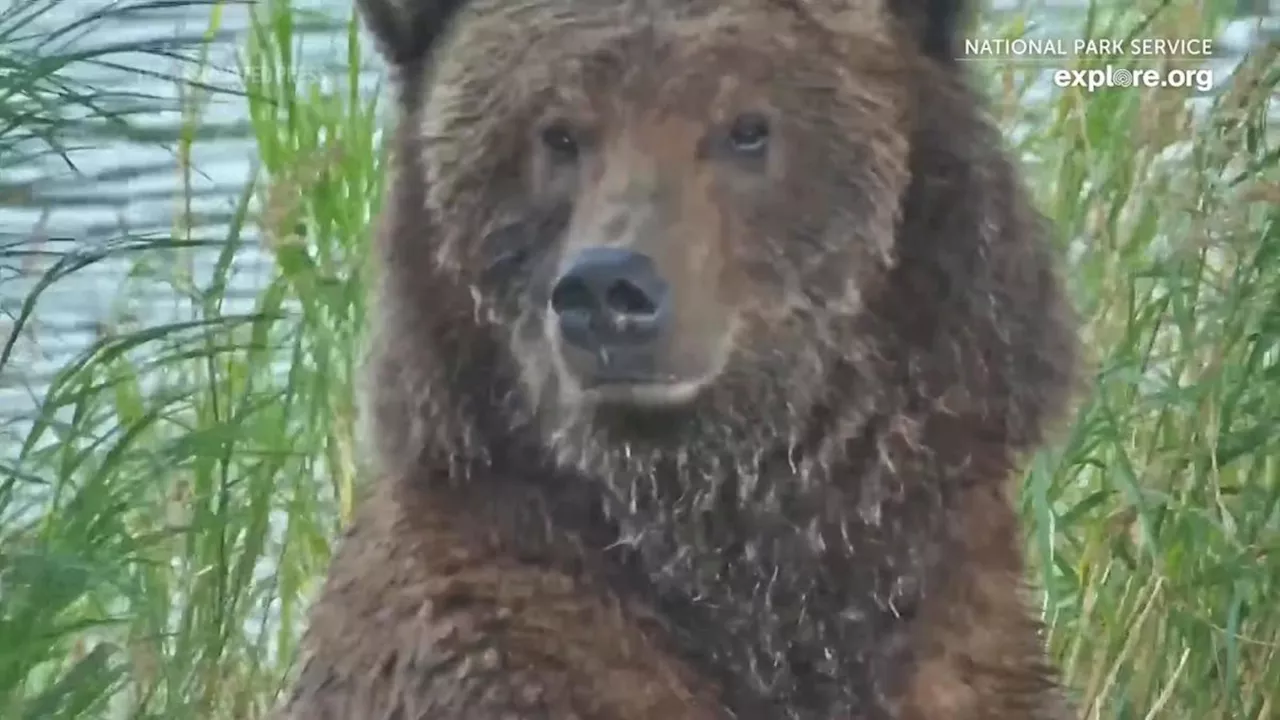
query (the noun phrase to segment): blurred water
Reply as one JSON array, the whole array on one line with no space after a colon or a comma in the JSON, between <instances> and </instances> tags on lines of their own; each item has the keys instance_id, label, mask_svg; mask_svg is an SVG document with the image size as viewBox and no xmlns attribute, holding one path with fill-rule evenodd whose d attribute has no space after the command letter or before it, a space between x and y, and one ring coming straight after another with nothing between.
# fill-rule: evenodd
<instances>
[{"instance_id":1,"label":"blurred water","mask_svg":"<svg viewBox=\"0 0 1280 720\"><path fill-rule=\"evenodd\" d=\"M216 241L227 237L228 222L253 170L255 148L249 134L247 101L231 92L207 94L198 137L191 150L190 188L186 190L176 150L182 123L179 78L192 72L194 63L137 53L121 53L110 58L117 68L78 63L66 75L99 91L140 94L149 111L129 118L137 128L136 139L88 137L65 139L75 145L61 157L49 154L25 165L0 172L0 244L28 241L59 251L95 246L125 233L157 237L171 235L189 197L192 238ZM126 298L119 291L134 259L122 258L104 261L51 287L42 298L34 331L20 343L17 358L0 377L0 416L29 413L42 389L42 381L94 340L104 319L122 314L144 322L164 322L179 310L172 291L162 283L133 283ZM210 29L214 5L175 5L135 12L101 21L71 47L186 37L198 38ZM301 33L300 74L304 80L327 76L345 78L345 22L352 4L335 0L295 0L299 10L320 15ZM201 82L229 90L238 87L237 60L249 27L249 3L220 6L220 31L208 48ZM47 263L0 261L0 341L6 336L20 304ZM252 236L237 257L227 312L247 312L268 271L268 261ZM64 0L38 19L37 27L58 28L103 7L105 0ZM189 263L197 280L211 269L218 248L194 252ZM367 88L376 89L379 66L370 51ZM198 50L193 43L183 54L193 58Z\"/></svg>"},{"instance_id":2,"label":"blurred water","mask_svg":"<svg viewBox=\"0 0 1280 720\"><path fill-rule=\"evenodd\" d=\"M168 106L135 119L147 137L132 140L80 138L79 147L67 153L76 168L51 155L0 175L0 244L22 237L57 239L92 246L122 232L168 234L182 203L182 185L174 151L180 123L178 83L132 72L127 67L182 75L177 60L166 67L153 56L116 56L123 69L78 65L71 76L102 90L141 93L159 98ZM118 292L129 267L128 261L105 262L54 286L42 300L35 337L21 343L19 357L0 378L0 417L29 414L44 380L78 351L91 343L105 318L122 310L145 322L165 321L175 310L172 293L157 283L150 292L145 284L125 298ZM191 197L195 236L212 240L225 237L227 221L252 169L255 147L249 138L245 100L229 95L211 96L194 152ZM102 22L84 42L125 41L202 34L209 28L211 6L188 6L152 10ZM298 7L330 17L332 25L304 33L300 65L312 76L344 75L345 40L338 26L351 12L348 0L297 0ZM221 33L209 49L209 84L235 86L236 57L249 24L248 5L223 6ZM246 312L267 274L266 258L251 239L239 256L228 312ZM23 266L0 264L0 342L8 335L9 323L42 267L37 261ZM1245 18L1228 28L1217 44L1223 56L1215 59L1220 81L1243 49L1253 42L1253 20ZM1036 19L1050 31L1073 32L1080 4L1075 0L1052 0L1053 9L1037 11ZM102 0L65 0L38 21L52 29L100 7ZM194 271L207 270L216 248L195 256ZM1276 0L1269 9L1254 1L1248 11L1276 13ZM375 75L381 67L368 48L368 72ZM1017 5L1013 0L995 0L997 11ZM377 87L372 74L367 88Z\"/></svg>"}]
</instances>

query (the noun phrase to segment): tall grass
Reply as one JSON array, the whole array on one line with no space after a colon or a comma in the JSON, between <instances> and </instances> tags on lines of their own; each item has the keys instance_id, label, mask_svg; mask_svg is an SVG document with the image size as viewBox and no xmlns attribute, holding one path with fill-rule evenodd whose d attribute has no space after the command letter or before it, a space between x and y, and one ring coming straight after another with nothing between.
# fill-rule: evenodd
<instances>
[{"instance_id":1,"label":"tall grass","mask_svg":"<svg viewBox=\"0 0 1280 720\"><path fill-rule=\"evenodd\" d=\"M102 339L58 371L41 399L40 413L0 461L0 718L78 717L247 718L262 716L274 698L295 647L297 618L327 560L328 548L351 501L353 477L351 380L363 311L360 241L380 186L373 105L355 94L360 65L354 25L349 25L348 77L334 77L341 91L321 90L295 63L297 18L285 4L273 2L264 7L244 50L241 91L247 96L261 165L241 199L226 237L196 236L189 202L175 208L171 234L163 238L122 237L97 249L78 247L55 258L43 279L61 284L106 258L134 253L149 277L163 267L180 315L169 323L136 327L108 322ZM237 255L251 230L274 255L276 270L249 313L226 310ZM194 52L183 79L184 126L177 147L180 184L191 186L191 153L208 93L207 69ZM12 372L13 348L24 334L37 333L41 283L12 319L13 329L0 357L0 372ZM27 266L33 253L49 253L14 244L7 257ZM211 24L216 26L221 8L212 6Z\"/></svg>"},{"instance_id":2,"label":"tall grass","mask_svg":"<svg viewBox=\"0 0 1280 720\"><path fill-rule=\"evenodd\" d=\"M290 668L301 617L360 484L353 439L353 377L363 337L365 238L383 181L375 88L361 87L359 34L348 17L344 76L318 77L298 62L300 16L283 0L266 0L245 43L240 75L260 160L225 237L197 237L187 203L175 208L172 232L165 239L125 237L99 248L56 252L11 240L0 265L45 264L43 279L0 328L0 380L20 370L19 340L40 331L41 289L75 279L104 258L134 254L140 267L164 269L180 318L160 324L109 322L98 342L62 367L41 395L38 415L0 445L0 718L256 718L272 705ZM1055 90L1044 103L1026 103L1022 70L988 73L1002 124L1031 128L1016 140L1038 201L1055 222L1093 362L1090 390L1062 442L1035 457L1021 492L1034 580L1042 589L1050 646L1088 718L1269 719L1280 707L1280 312L1280 153L1267 129L1267 103L1280 86L1280 56L1266 48L1255 53L1206 114L1190 114L1182 90ZM53 70L37 82L13 73L0 78L0 172L24 160L14 133L39 134L54 149L66 134L60 122L36 123L20 112L34 96L48 119L67 104ZM1088 32L1115 38L1142 26L1150 37L1203 36L1212 19L1190 4L1147 17L1113 8L1090 16ZM252 236L269 250L275 266L248 313L229 310L228 289L240 280L233 260ZM179 182L189 182L206 81L198 55L187 71ZM0 67L30 67L32 58L0 46ZM80 59L54 53L45 68Z\"/></svg>"},{"instance_id":3,"label":"tall grass","mask_svg":"<svg viewBox=\"0 0 1280 720\"><path fill-rule=\"evenodd\" d=\"M1039 120L1015 116L1022 104L1004 103L1016 114L1007 120L1045 123L1025 142L1033 184L1070 254L1073 295L1086 318L1085 340L1094 353L1093 387L1059 453L1041 453L1025 482L1023 496L1053 649L1088 718L1269 718L1280 712L1280 463L1280 146L1266 125L1280 107L1280 46L1271 45L1250 56L1207 112L1197 117L1186 104L1186 91L1115 89L1058 93ZM1116 17L1092 30L1102 37L1126 37L1139 25L1153 37L1198 37L1210 23L1192 6L1139 18Z\"/></svg>"}]
</instances>

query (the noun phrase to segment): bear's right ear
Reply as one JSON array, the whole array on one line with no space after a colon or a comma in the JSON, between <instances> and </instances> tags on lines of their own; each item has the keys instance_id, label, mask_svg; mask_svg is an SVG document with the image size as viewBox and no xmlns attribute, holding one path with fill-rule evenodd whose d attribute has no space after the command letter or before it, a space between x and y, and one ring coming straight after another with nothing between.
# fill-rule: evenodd
<instances>
[{"instance_id":1,"label":"bear's right ear","mask_svg":"<svg viewBox=\"0 0 1280 720\"><path fill-rule=\"evenodd\" d=\"M956 59L960 37L973 12L972 3L967 0L888 0L888 6L891 12L904 22L925 55L937 61L949 64Z\"/></svg>"},{"instance_id":2,"label":"bear's right ear","mask_svg":"<svg viewBox=\"0 0 1280 720\"><path fill-rule=\"evenodd\" d=\"M389 64L398 67L403 67L425 59L459 10L465 4L465 0L356 0L358 10L366 26L375 39L379 50Z\"/></svg>"}]
</instances>

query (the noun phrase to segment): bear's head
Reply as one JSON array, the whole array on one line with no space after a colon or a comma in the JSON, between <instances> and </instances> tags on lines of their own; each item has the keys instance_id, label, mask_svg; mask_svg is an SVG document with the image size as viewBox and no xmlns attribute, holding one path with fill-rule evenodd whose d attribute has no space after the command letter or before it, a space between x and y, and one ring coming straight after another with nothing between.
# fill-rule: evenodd
<instances>
[{"instance_id":1,"label":"bear's head","mask_svg":"<svg viewBox=\"0 0 1280 720\"><path fill-rule=\"evenodd\" d=\"M863 415L885 384L872 367L890 350L874 325L883 325L888 283L903 254L901 242L913 161L925 92L959 93L950 54L958 3L870 0L750 0L657 2L542 0L445 2L365 0L360 7L399 77L401 117L398 174L388 210L404 228L383 233L392 321L384 333L400 343L432 346L407 355L488 375L482 392L507 411L506 425L529 423L562 462L594 475L679 454L746 462L763 449L799 443L821 407L838 404L840 415ZM972 249L987 241L985 227L939 229L957 236L924 238L927 243ZM975 142L972 119L957 117L953 147ZM457 346L427 327L443 317ZM922 83L925 76L946 78L944 88ZM457 372L433 384L458 383Z\"/></svg>"}]
</instances>

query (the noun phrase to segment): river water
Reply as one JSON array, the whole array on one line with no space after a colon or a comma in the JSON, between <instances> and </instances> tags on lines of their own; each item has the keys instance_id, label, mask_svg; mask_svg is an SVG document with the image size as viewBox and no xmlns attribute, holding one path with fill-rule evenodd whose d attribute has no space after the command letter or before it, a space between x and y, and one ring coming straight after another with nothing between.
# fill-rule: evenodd
<instances>
[{"instance_id":1,"label":"river water","mask_svg":"<svg viewBox=\"0 0 1280 720\"><path fill-rule=\"evenodd\" d=\"M132 119L141 132L131 139L95 136L63 138L75 146L65 153L74 168L61 158L48 155L22 167L0 169L0 244L44 241L50 249L93 244L127 233L167 235L182 204L183 189L175 150L180 129L179 82L133 72L135 68L179 76L184 72L179 60L167 63L147 54L115 55L116 69L85 64L74 67L69 75L97 89L148 95L152 110ZM105 262L51 287L38 308L35 334L19 344L17 358L0 376L0 415L11 419L33 412L45 378L94 340L105 318L123 309L143 322L164 322L173 306L173 291L165 285L139 286L124 299L119 291L130 264L124 260ZM249 136L245 100L227 94L211 96L194 150L191 201L197 238L216 239L226 237L226 224L252 170L255 148ZM201 35L208 30L214 8L209 5L177 5L136 12L94 24L80 43L144 41ZM345 37L339 28L350 12L350 2L334 0L296 0L297 7L329 19L301 35L300 66L311 76L344 75ZM248 4L222 5L221 31L209 46L207 83L232 88L237 85L236 58L249 25ZM11 321L42 267L38 262L0 260L0 344L6 339ZM250 241L238 257L227 312L246 312L270 269L268 258ZM1251 41L1257 19L1244 16L1228 27L1216 46L1224 54L1214 62L1229 64ZM62 0L37 20L42 26L59 27L104 6L102 0ZM1037 21L1071 34L1080 8L1074 0L1055 0L1053 9L1035 11ZM364 87L375 91L380 65L365 42L371 76ZM1242 3L1251 12L1277 14L1278 0L1268 9L1258 2Z\"/></svg>"}]
</instances>

